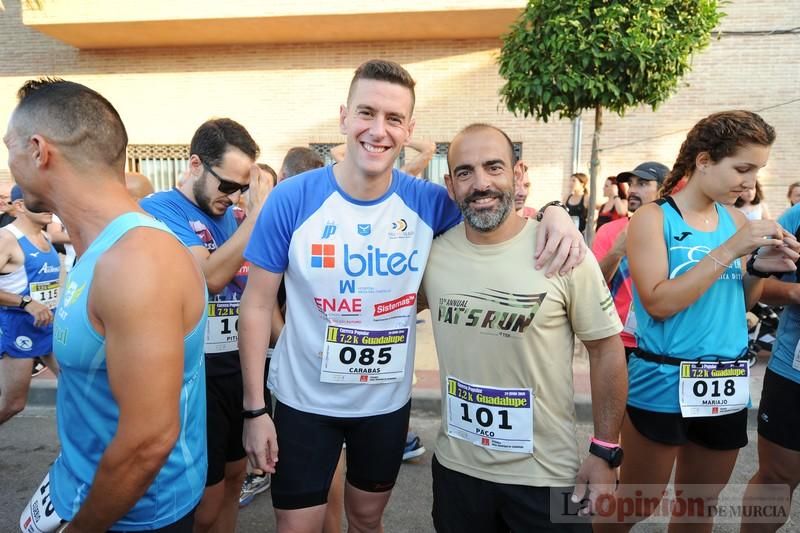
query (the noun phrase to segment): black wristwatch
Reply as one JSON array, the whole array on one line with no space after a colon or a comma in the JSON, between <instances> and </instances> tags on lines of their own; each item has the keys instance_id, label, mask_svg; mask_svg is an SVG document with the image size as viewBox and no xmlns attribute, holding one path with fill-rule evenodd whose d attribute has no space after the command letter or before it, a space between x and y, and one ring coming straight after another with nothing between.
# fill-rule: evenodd
<instances>
[{"instance_id":1,"label":"black wristwatch","mask_svg":"<svg viewBox=\"0 0 800 533\"><path fill-rule=\"evenodd\" d=\"M542 207L538 212L535 217L536 221L540 222L544 215L546 209L551 206L557 206L562 208L568 212L568 207L559 200L549 202Z\"/></svg>"},{"instance_id":2,"label":"black wristwatch","mask_svg":"<svg viewBox=\"0 0 800 533\"><path fill-rule=\"evenodd\" d=\"M620 466L624 458L623 450L620 446L610 447L602 446L594 442L590 442L589 453L598 457L606 461L612 469Z\"/></svg>"},{"instance_id":3,"label":"black wristwatch","mask_svg":"<svg viewBox=\"0 0 800 533\"><path fill-rule=\"evenodd\" d=\"M769 278L771 275L771 273L767 273L760 271L755 268L755 261L758 254L753 254L747 262L746 265L746 271L749 275L760 278Z\"/></svg>"},{"instance_id":4,"label":"black wristwatch","mask_svg":"<svg viewBox=\"0 0 800 533\"><path fill-rule=\"evenodd\" d=\"M266 406L262 408L255 410L242 410L242 416L247 419L257 418L258 417L268 413L268 409Z\"/></svg>"},{"instance_id":5,"label":"black wristwatch","mask_svg":"<svg viewBox=\"0 0 800 533\"><path fill-rule=\"evenodd\" d=\"M28 295L25 295L21 297L21 301L18 307L21 309L25 309L26 306L32 302L32 298Z\"/></svg>"}]
</instances>

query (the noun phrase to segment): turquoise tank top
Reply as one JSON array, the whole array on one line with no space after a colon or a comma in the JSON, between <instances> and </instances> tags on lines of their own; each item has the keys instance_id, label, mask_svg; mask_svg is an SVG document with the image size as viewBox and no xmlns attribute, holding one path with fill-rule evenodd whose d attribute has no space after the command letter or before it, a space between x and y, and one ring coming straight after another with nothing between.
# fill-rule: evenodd
<instances>
[{"instance_id":1,"label":"turquoise tank top","mask_svg":"<svg viewBox=\"0 0 800 533\"><path fill-rule=\"evenodd\" d=\"M57 309L54 328L54 351L61 369L57 392L57 422L61 451L50 471L52 501L57 512L64 519L71 520L80 508L90 489L102 454L116 433L119 409L110 389L106 364L105 338L99 335L90 322L87 307L95 266L100 257L132 228L147 227L170 232L163 224L143 214L132 212L117 217L96 238L74 266L65 282L65 289ZM178 520L190 512L198 503L203 493L207 471L205 378L203 349L205 320L204 315L184 341L185 361L180 399L180 433L176 444L148 490L130 511L115 524L112 529L136 531L160 528Z\"/></svg>"},{"instance_id":2,"label":"turquoise tank top","mask_svg":"<svg viewBox=\"0 0 800 533\"><path fill-rule=\"evenodd\" d=\"M638 345L644 351L685 360L710 359L735 359L745 353L748 341L741 262L738 258L694 304L666 320L659 321L649 316L634 289L634 310L638 325L636 333ZM721 245L737 231L736 224L723 205L715 204L719 222L715 232L702 232L688 225L673 202L669 199L659 202L663 215L663 238L668 250L669 279L677 278L692 269L708 252ZM657 412L680 413L678 395L679 367L646 361L634 356L629 361L629 388L628 405Z\"/></svg>"}]
</instances>

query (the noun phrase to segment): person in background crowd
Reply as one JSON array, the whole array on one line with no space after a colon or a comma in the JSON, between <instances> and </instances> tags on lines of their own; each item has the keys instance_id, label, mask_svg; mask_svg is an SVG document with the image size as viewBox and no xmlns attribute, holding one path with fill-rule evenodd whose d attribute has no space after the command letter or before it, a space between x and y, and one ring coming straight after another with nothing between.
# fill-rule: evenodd
<instances>
[{"instance_id":1,"label":"person in background crowd","mask_svg":"<svg viewBox=\"0 0 800 533\"><path fill-rule=\"evenodd\" d=\"M746 219L753 220L771 219L770 213L767 205L763 198L763 192L760 183L756 181L755 187L745 190L735 201L734 206L745 215Z\"/></svg>"},{"instance_id":2,"label":"person in background crowd","mask_svg":"<svg viewBox=\"0 0 800 533\"><path fill-rule=\"evenodd\" d=\"M10 191L12 187L12 183L8 182L2 182L0 185L0 227L3 227L13 222L15 218L13 206L10 201Z\"/></svg>"},{"instance_id":3,"label":"person in background crowd","mask_svg":"<svg viewBox=\"0 0 800 533\"><path fill-rule=\"evenodd\" d=\"M608 222L622 218L626 218L628 210L627 200L627 196L624 185L618 184L616 175L607 178L604 184L603 193L607 200L599 206L596 229L598 229Z\"/></svg>"},{"instance_id":4,"label":"person in background crowd","mask_svg":"<svg viewBox=\"0 0 800 533\"><path fill-rule=\"evenodd\" d=\"M793 182L789 187L787 193L787 198L789 202L790 206L793 206L800 202L800 182Z\"/></svg>"},{"instance_id":5,"label":"person in background crowd","mask_svg":"<svg viewBox=\"0 0 800 533\"><path fill-rule=\"evenodd\" d=\"M35 358L40 358L58 376L58 364L52 355L53 311L58 300L60 264L58 255L44 230L52 218L51 212L32 212L26 208L21 190L17 185L11 189L10 198L15 207L17 218L0 232L0 425L25 408Z\"/></svg>"},{"instance_id":6,"label":"person in background crowd","mask_svg":"<svg viewBox=\"0 0 800 533\"><path fill-rule=\"evenodd\" d=\"M308 147L298 146L289 149L286 154L279 170L277 180L280 182L303 172L324 166L324 161L318 153Z\"/></svg>"},{"instance_id":7,"label":"person in background crowd","mask_svg":"<svg viewBox=\"0 0 800 533\"><path fill-rule=\"evenodd\" d=\"M244 263L242 255L264 201L272 188L273 178L255 164L259 149L247 130L236 121L226 118L217 118L205 122L196 130L191 140L188 178L180 188L159 192L141 200L141 207L166 224L189 249L200 265L206 278L210 297L205 345L205 359L207 406L208 469L204 494L196 513L195 532L212 530L231 531L235 528L240 491L246 474L246 457L242 442L242 377L238 346L238 322L240 299L248 279L248 265ZM247 217L239 224L232 208L244 192L248 193Z\"/></svg>"},{"instance_id":8,"label":"person in background crowd","mask_svg":"<svg viewBox=\"0 0 800 533\"><path fill-rule=\"evenodd\" d=\"M628 260L626 253L627 231L630 219L626 216L603 225L598 231L592 244L592 249L613 297L617 312L624 326L621 337L628 358L636 346L635 330L636 321L633 309L633 289ZM619 174L616 178L617 184L629 186L627 211L632 214L642 206L654 201L658 198L658 192L670 169L658 162L646 162L639 165L632 171Z\"/></svg>"},{"instance_id":9,"label":"person in background crowd","mask_svg":"<svg viewBox=\"0 0 800 533\"><path fill-rule=\"evenodd\" d=\"M565 199L565 204L569 214L581 233L585 231L589 205L588 190L588 183L589 179L587 175L583 173L575 173L570 178L570 193Z\"/></svg>"},{"instance_id":10,"label":"person in background crowd","mask_svg":"<svg viewBox=\"0 0 800 533\"><path fill-rule=\"evenodd\" d=\"M760 533L773 532L780 528L791 512L792 495L800 483L800 403L800 358L797 353L800 342L800 288L797 273L789 273L780 279L766 278L762 296L760 301L768 305L785 306L780 318L776 339L764 378L758 413L758 470L750 481L744 497L744 505L762 506L777 502L782 506L784 520L765 522L743 518L741 533ZM778 223L787 231L796 235L800 229L800 205L794 205L779 218ZM781 513L776 513L774 517L779 518Z\"/></svg>"},{"instance_id":11,"label":"person in background crowd","mask_svg":"<svg viewBox=\"0 0 800 533\"><path fill-rule=\"evenodd\" d=\"M164 225L145 214L127 192L124 179L127 133L118 113L104 97L83 85L52 78L27 81L18 92L19 103L13 112L4 140L8 149L9 167L24 195L26 208L33 212L56 211L71 230L73 243L81 258L67 277L55 316L53 347L59 367L56 414L60 452L19 520L24 531L94 532L143 530L182 533L192 532L194 512L202 494L207 461L205 441L205 384L202 349L206 304L206 286L196 260Z\"/></svg>"},{"instance_id":12,"label":"person in background crowd","mask_svg":"<svg viewBox=\"0 0 800 533\"><path fill-rule=\"evenodd\" d=\"M148 177L138 172L126 172L125 174L126 188L134 199L139 200L155 192L152 184Z\"/></svg>"},{"instance_id":13,"label":"person in background crowd","mask_svg":"<svg viewBox=\"0 0 800 533\"><path fill-rule=\"evenodd\" d=\"M515 182L514 207L518 215L524 218L534 218L538 212L535 208L527 206L526 203L529 193L531 185L530 179L528 175L528 166L522 160L518 160L514 168Z\"/></svg>"}]
</instances>

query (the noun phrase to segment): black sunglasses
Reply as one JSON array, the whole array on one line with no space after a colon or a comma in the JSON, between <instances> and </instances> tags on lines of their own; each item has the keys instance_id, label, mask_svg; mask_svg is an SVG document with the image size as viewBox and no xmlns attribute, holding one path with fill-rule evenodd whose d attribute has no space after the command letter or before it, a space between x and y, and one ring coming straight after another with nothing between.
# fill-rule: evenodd
<instances>
[{"instance_id":1,"label":"black sunglasses","mask_svg":"<svg viewBox=\"0 0 800 533\"><path fill-rule=\"evenodd\" d=\"M219 181L218 189L222 194L230 195L240 191L243 195L249 188L250 184L240 184L224 178L217 174L206 162L201 160L201 162L205 169Z\"/></svg>"}]
</instances>

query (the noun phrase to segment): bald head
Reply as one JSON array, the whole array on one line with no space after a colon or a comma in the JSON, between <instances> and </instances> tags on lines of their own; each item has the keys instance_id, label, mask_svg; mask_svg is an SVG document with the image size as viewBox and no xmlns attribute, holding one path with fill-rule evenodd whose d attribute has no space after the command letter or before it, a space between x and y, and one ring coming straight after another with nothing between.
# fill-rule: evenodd
<instances>
[{"instance_id":1,"label":"bald head","mask_svg":"<svg viewBox=\"0 0 800 533\"><path fill-rule=\"evenodd\" d=\"M135 172L126 172L125 175L126 186L129 193L137 200L144 198L150 194L154 193L154 189L149 179L145 175Z\"/></svg>"}]
</instances>

